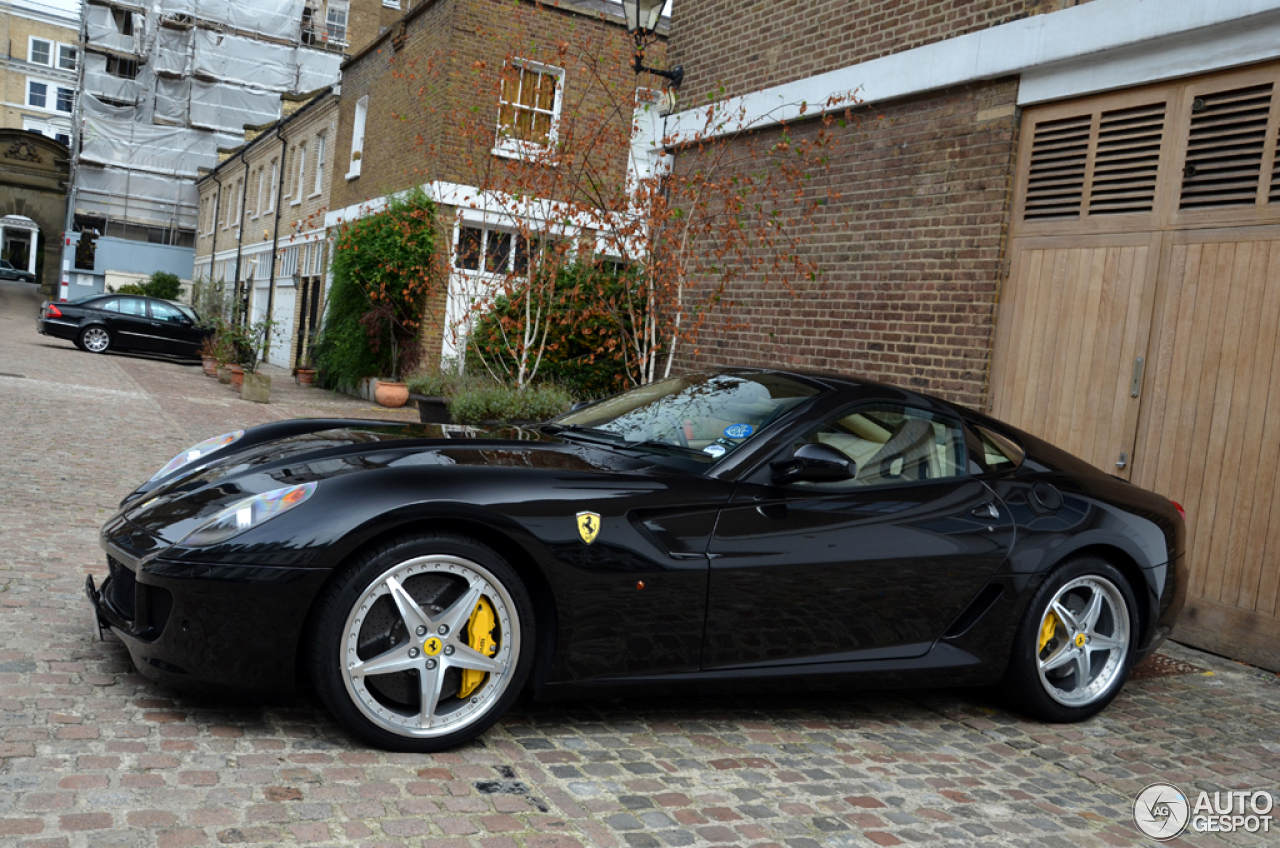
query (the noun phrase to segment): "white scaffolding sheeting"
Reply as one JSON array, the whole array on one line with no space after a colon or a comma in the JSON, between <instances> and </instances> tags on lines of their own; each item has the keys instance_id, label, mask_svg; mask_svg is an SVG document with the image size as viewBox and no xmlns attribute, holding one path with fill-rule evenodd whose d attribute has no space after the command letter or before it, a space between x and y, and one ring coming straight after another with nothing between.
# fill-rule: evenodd
<instances>
[{"instance_id":1,"label":"white scaffolding sheeting","mask_svg":"<svg viewBox=\"0 0 1280 848\"><path fill-rule=\"evenodd\" d=\"M199 197L196 187L192 181L135 171L110 168L83 169L78 176L76 208L79 213L167 228L194 229L196 225Z\"/></svg>"},{"instance_id":2,"label":"white scaffolding sheeting","mask_svg":"<svg viewBox=\"0 0 1280 848\"><path fill-rule=\"evenodd\" d=\"M258 33L265 36L284 39L293 39L297 38L306 0L254 0L250 3L243 0L159 0L164 14L185 14L202 21L223 24L237 30Z\"/></svg>"},{"instance_id":3,"label":"white scaffolding sheeting","mask_svg":"<svg viewBox=\"0 0 1280 848\"><path fill-rule=\"evenodd\" d=\"M132 29L135 34L124 35L120 30L112 10L103 6L89 5L87 9L86 20L87 33L89 42L104 48L126 53L136 53L136 34L143 31L144 16L136 13L120 11L122 15L127 15L132 18Z\"/></svg>"},{"instance_id":4,"label":"white scaffolding sheeting","mask_svg":"<svg viewBox=\"0 0 1280 848\"><path fill-rule=\"evenodd\" d=\"M281 115L281 100L278 94L262 90L194 80L191 83L190 122L193 126L229 132L243 132L244 126L269 123L279 119Z\"/></svg>"},{"instance_id":5,"label":"white scaffolding sheeting","mask_svg":"<svg viewBox=\"0 0 1280 848\"><path fill-rule=\"evenodd\" d=\"M234 146L243 140L238 136L210 132L192 128L161 126L86 114L82 132L81 160L101 165L148 171L155 174L195 178L199 167L207 167L216 162L218 147Z\"/></svg>"},{"instance_id":6,"label":"white scaffolding sheeting","mask_svg":"<svg viewBox=\"0 0 1280 848\"><path fill-rule=\"evenodd\" d=\"M81 151L76 169L77 212L159 226L194 229L197 202L194 181L200 168L216 167L219 149L243 145L245 128L279 120L282 114L281 94L303 94L337 83L343 55L304 44L304 7L321 5L298 0L129 0L134 12L121 9L119 0L107 6L87 4ZM307 29L323 23L308 18Z\"/></svg>"},{"instance_id":7,"label":"white scaffolding sheeting","mask_svg":"<svg viewBox=\"0 0 1280 848\"><path fill-rule=\"evenodd\" d=\"M295 47L258 41L246 37L196 29L194 62L191 71L197 77L206 78L285 91L295 91L297 73Z\"/></svg>"}]
</instances>

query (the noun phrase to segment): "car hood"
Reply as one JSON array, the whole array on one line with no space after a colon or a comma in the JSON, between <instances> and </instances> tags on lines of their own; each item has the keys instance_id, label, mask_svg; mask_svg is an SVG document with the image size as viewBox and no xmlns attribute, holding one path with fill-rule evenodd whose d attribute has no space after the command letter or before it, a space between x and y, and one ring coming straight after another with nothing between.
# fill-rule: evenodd
<instances>
[{"instance_id":1,"label":"car hood","mask_svg":"<svg viewBox=\"0 0 1280 848\"><path fill-rule=\"evenodd\" d=\"M320 429L237 448L190 473L176 477L124 506L122 516L139 529L174 543L227 507L245 498L284 487L354 474L396 470L441 477L441 469L463 467L569 474L640 473L654 467L649 460L609 449L565 440L534 430L515 428L488 431L433 425L391 425L372 422L366 426L324 427L320 421ZM449 497L446 489L433 491L433 496Z\"/></svg>"}]
</instances>

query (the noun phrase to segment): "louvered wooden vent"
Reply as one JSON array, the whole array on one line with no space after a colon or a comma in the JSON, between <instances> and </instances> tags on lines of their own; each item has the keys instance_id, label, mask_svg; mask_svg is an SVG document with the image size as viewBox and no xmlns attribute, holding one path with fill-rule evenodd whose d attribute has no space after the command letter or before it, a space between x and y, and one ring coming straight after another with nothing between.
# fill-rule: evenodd
<instances>
[{"instance_id":1,"label":"louvered wooden vent","mask_svg":"<svg viewBox=\"0 0 1280 848\"><path fill-rule=\"evenodd\" d=\"M1268 202L1273 204L1280 203L1280 155L1275 155L1272 172ZM1277 143L1276 151L1280 151L1280 143Z\"/></svg>"},{"instance_id":2,"label":"louvered wooden vent","mask_svg":"<svg viewBox=\"0 0 1280 848\"><path fill-rule=\"evenodd\" d=\"M1153 209L1161 147L1164 132L1165 104L1161 103L1102 113L1089 194L1088 215L1098 215L1148 212Z\"/></svg>"},{"instance_id":3,"label":"louvered wooden vent","mask_svg":"<svg viewBox=\"0 0 1280 848\"><path fill-rule=\"evenodd\" d=\"M1251 204L1255 203L1261 174L1273 85L1269 84L1203 95L1193 100L1188 146L1183 172L1180 209L1205 208Z\"/></svg>"},{"instance_id":4,"label":"louvered wooden vent","mask_svg":"<svg viewBox=\"0 0 1280 848\"><path fill-rule=\"evenodd\" d=\"M1073 217L1080 215L1084 192L1084 182L1092 118L1091 114L1035 124L1035 128L1024 210L1024 218L1028 220Z\"/></svg>"}]
</instances>

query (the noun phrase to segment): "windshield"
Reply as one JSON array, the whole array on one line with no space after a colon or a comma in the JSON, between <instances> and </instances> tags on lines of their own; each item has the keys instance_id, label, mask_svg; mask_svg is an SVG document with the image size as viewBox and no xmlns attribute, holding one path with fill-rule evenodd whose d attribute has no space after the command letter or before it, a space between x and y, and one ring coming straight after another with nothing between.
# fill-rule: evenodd
<instances>
[{"instance_id":1,"label":"windshield","mask_svg":"<svg viewBox=\"0 0 1280 848\"><path fill-rule=\"evenodd\" d=\"M771 372L728 372L724 373L686 375L643 386L555 419L555 424L621 444L668 447L690 455L719 459L748 441L761 430L822 391L818 385Z\"/></svg>"}]
</instances>

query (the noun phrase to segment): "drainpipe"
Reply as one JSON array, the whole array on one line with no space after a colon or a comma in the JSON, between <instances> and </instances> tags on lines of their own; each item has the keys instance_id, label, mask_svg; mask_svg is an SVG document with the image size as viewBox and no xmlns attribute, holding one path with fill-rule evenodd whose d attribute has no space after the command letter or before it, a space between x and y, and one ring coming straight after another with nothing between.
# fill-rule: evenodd
<instances>
[{"instance_id":1,"label":"drainpipe","mask_svg":"<svg viewBox=\"0 0 1280 848\"><path fill-rule=\"evenodd\" d=\"M268 293L267 314L269 320L273 314L274 297L276 274L279 225L282 212L283 191L286 159L288 144L282 134L282 126L278 125L275 131L276 138L281 144L279 157L280 165L278 170L277 197L275 203L270 272ZM264 347L269 350L270 340Z\"/></svg>"},{"instance_id":2,"label":"drainpipe","mask_svg":"<svg viewBox=\"0 0 1280 848\"><path fill-rule=\"evenodd\" d=\"M237 247L234 270L234 277L236 281L236 287L238 292L242 253L243 227L247 199L248 179L248 169L244 157L248 143L247 141L240 149L235 158L239 158L244 172L243 181L244 185L241 191L241 202L237 224ZM246 309L241 316L241 325L246 324L248 316Z\"/></svg>"},{"instance_id":3,"label":"drainpipe","mask_svg":"<svg viewBox=\"0 0 1280 848\"><path fill-rule=\"evenodd\" d=\"M211 278L213 270L216 268L217 261L216 257L217 251L218 225L220 218L220 206L222 187L219 174L215 171L211 174L218 187L215 197L215 203L212 233L211 258L210 270Z\"/></svg>"}]
</instances>

